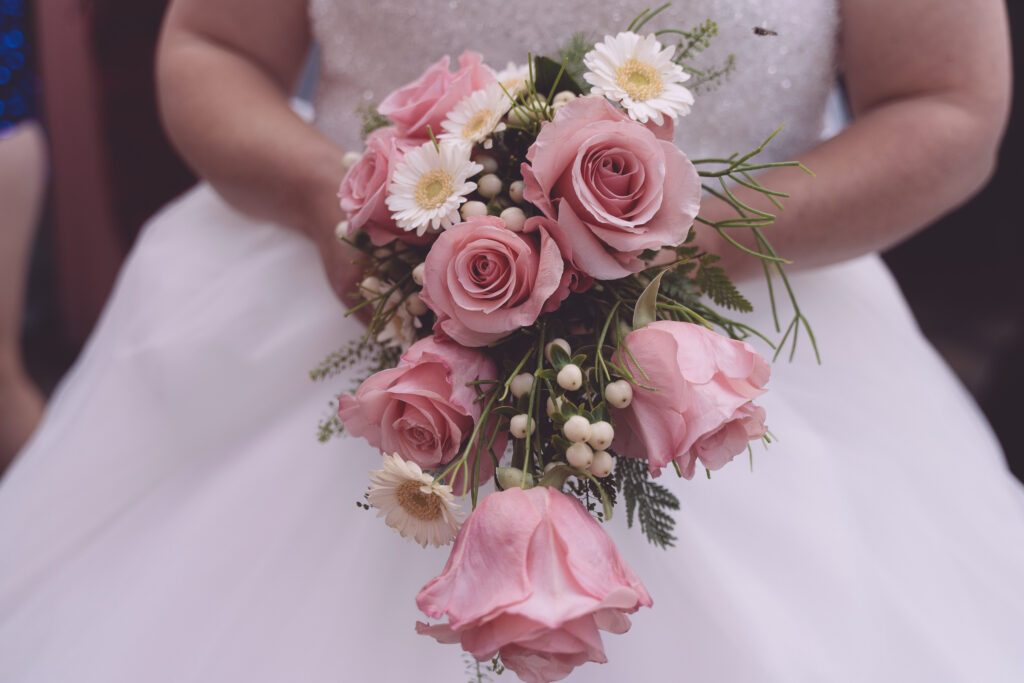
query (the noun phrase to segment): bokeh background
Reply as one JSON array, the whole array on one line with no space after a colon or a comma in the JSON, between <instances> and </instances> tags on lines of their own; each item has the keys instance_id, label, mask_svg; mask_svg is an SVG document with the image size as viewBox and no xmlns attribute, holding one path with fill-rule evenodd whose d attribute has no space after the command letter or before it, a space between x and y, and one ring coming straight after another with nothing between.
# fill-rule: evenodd
<instances>
[{"instance_id":1,"label":"bokeh background","mask_svg":"<svg viewBox=\"0 0 1024 683\"><path fill-rule=\"evenodd\" d=\"M33 97L49 140L49 194L34 253L23 347L32 374L44 389L51 389L75 358L101 310L122 261L146 218L196 181L162 134L157 115L152 74L155 44L167 0L0 0L0 15L22 15L23 36L0 35L0 87L5 64L36 71ZM976 198L932 227L885 255L926 333L971 391L994 426L1014 471L1024 480L1024 440L1017 429L1024 400L1024 224L1019 206L1020 166L1024 157L1024 102L1018 88L1011 126L1003 147L1000 168L990 185ZM1014 36L1024 32L1024 3L1008 4ZM1015 72L1024 71L1024 48L1015 44ZM967 467L973 454L963 453Z\"/></svg>"}]
</instances>

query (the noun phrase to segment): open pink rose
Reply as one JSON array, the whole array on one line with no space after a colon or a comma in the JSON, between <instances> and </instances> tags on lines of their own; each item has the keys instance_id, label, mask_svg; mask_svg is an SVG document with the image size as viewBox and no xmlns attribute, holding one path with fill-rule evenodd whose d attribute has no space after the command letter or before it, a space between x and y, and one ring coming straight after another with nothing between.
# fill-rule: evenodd
<instances>
[{"instance_id":1,"label":"open pink rose","mask_svg":"<svg viewBox=\"0 0 1024 683\"><path fill-rule=\"evenodd\" d=\"M453 73L449 70L450 59L447 55L431 66L419 79L389 94L379 105L378 111L393 122L403 136L424 140L429 138L428 125L436 135L442 131L441 124L449 113L459 101L471 93L484 87L495 80L494 72L482 62L482 56L476 52L466 51L459 58L459 69Z\"/></svg>"},{"instance_id":2,"label":"open pink rose","mask_svg":"<svg viewBox=\"0 0 1024 683\"><path fill-rule=\"evenodd\" d=\"M634 387L633 402L626 409L613 409L615 432L614 450L623 455L647 460L651 471L656 474L675 460L686 478L693 477L697 460L710 470L718 470L747 448L749 442L765 434L765 411L751 401L763 393L770 374L769 364L748 344L730 339L694 324L670 321L658 321L628 334L624 341L631 354L616 352L614 359L628 367L640 383L656 390Z\"/></svg>"},{"instance_id":3,"label":"open pink rose","mask_svg":"<svg viewBox=\"0 0 1024 683\"><path fill-rule=\"evenodd\" d=\"M525 198L558 224L559 230L571 242L578 266L594 278L605 280L619 279L643 268L637 256L645 250L678 245L684 241L699 209L701 186L698 173L683 153L670 141L661 138L665 131L656 132L628 118L603 98L579 97L560 109L553 121L543 126L522 167Z\"/></svg>"},{"instance_id":4,"label":"open pink rose","mask_svg":"<svg viewBox=\"0 0 1024 683\"><path fill-rule=\"evenodd\" d=\"M376 373L363 382L354 394L340 396L339 417L349 434L363 438L385 453L397 453L428 471L452 461L480 416L480 404L476 401L477 391L466 383L482 379L495 379L497 374L493 361L483 353L431 337L414 343L405 353L396 367ZM479 481L486 481L493 472L493 461L489 455L481 457ZM495 452L499 454L504 450L505 438L503 434L496 440Z\"/></svg>"},{"instance_id":5,"label":"open pink rose","mask_svg":"<svg viewBox=\"0 0 1024 683\"><path fill-rule=\"evenodd\" d=\"M560 285L564 264L557 244L543 227L528 235L510 231L500 218L485 216L472 218L445 231L437 238L426 259L421 299L439 316L435 329L466 346L483 346L499 340L516 330L534 323Z\"/></svg>"},{"instance_id":6,"label":"open pink rose","mask_svg":"<svg viewBox=\"0 0 1024 683\"><path fill-rule=\"evenodd\" d=\"M513 488L487 496L463 525L443 572L424 586L417 597L417 605L430 619L448 618L448 624L417 624L417 630L444 643L458 643L480 662L500 654L504 665L528 683L547 683L565 678L576 667L588 662L607 662L599 630L620 634L630 629L628 614L653 603L645 588L621 559L611 538L577 501L550 487L540 486L527 490Z\"/></svg>"},{"instance_id":7,"label":"open pink rose","mask_svg":"<svg viewBox=\"0 0 1024 683\"><path fill-rule=\"evenodd\" d=\"M545 305L543 312L548 313L557 310L563 301L572 293L579 293L587 291L593 284L594 279L580 268L576 263L573 254L572 246L565 233L559 230L556 222L544 216L535 216L527 219L523 231L525 233L533 233L543 229L555 239L563 258L564 264L564 269L558 288Z\"/></svg>"},{"instance_id":8,"label":"open pink rose","mask_svg":"<svg viewBox=\"0 0 1024 683\"><path fill-rule=\"evenodd\" d=\"M367 138L364 152L359 161L350 168L343 179L338 194L342 208L347 214L350 235L360 230L366 232L374 245L381 246L398 239L409 243L424 244L430 240L430 236L421 236L398 228L386 206L387 186L391 171L407 149L421 143L399 137L396 127L390 126L372 132Z\"/></svg>"}]
</instances>

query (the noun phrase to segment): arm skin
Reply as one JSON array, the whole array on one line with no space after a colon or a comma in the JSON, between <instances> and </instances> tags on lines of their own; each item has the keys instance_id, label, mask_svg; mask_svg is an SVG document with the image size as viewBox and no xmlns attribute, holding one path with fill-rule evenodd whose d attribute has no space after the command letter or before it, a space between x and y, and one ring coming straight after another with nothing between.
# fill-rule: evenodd
<instances>
[{"instance_id":1,"label":"arm skin","mask_svg":"<svg viewBox=\"0 0 1024 683\"><path fill-rule=\"evenodd\" d=\"M793 169L773 170L758 177L765 186L791 194L776 224L764 231L776 251L802 268L831 264L889 247L908 237L967 200L985 185L995 168L998 147L1009 116L1011 75L1008 25L1002 0L843 0L840 54L854 121L845 131L800 158L817 175L813 178ZM761 272L757 260L741 253L706 229L699 239L711 251L727 257L726 265L737 278ZM702 214L718 220L734 215L720 201L707 200ZM736 193L758 209L776 212L763 198L746 191ZM753 247L745 231L733 229L729 235Z\"/></svg>"},{"instance_id":2,"label":"arm skin","mask_svg":"<svg viewBox=\"0 0 1024 683\"><path fill-rule=\"evenodd\" d=\"M341 149L291 111L288 101L310 45L306 0L174 0L169 11L158 50L157 77L161 112L172 141L195 171L210 182L227 201L248 214L297 229L309 237L320 250L331 285L340 296L350 291L361 270L353 264L357 255L334 237L334 227L343 216L335 196L343 174Z\"/></svg>"}]
</instances>

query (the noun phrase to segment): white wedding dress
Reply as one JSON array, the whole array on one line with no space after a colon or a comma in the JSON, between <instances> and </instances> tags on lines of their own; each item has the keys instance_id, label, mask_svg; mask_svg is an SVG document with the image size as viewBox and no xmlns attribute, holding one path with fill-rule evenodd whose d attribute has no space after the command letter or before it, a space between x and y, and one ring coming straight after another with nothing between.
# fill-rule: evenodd
<instances>
[{"instance_id":1,"label":"white wedding dress","mask_svg":"<svg viewBox=\"0 0 1024 683\"><path fill-rule=\"evenodd\" d=\"M126 265L98 329L51 404L44 425L0 486L0 681L7 683L317 683L472 680L460 651L415 634L415 593L444 563L447 549L423 551L356 506L379 456L359 439L317 444L314 430L334 391L349 389L349 380L315 386L306 373L325 355L360 331L328 290L315 249L295 232L245 218L202 185L170 206L148 225ZM677 547L662 552L617 518L609 531L654 598L655 608L637 613L630 634L605 638L610 664L580 667L571 681L769 681L1018 682L1024 680L1024 497L976 406L920 333L894 281L875 255L792 278L824 352L821 367L805 345L794 363L778 362L764 404L778 441L767 452L757 449L752 472L742 458L709 479L662 478L681 498ZM619 31L646 2L383 0L372 3L313 0L310 16L323 51L316 123L345 145L357 144L355 109L409 80L443 53L478 48L497 68L532 51L551 51L574 30ZM736 52L736 71L679 125L679 143L694 156L746 151L782 122L787 125L770 155L796 157L818 141L834 74L838 10L829 0L697 0L676 3L660 26L717 19L723 28L714 56ZM770 315L763 305L751 322L770 330ZM751 282L746 289L763 304L763 286ZM755 36L754 26L770 27L778 36Z\"/></svg>"}]
</instances>

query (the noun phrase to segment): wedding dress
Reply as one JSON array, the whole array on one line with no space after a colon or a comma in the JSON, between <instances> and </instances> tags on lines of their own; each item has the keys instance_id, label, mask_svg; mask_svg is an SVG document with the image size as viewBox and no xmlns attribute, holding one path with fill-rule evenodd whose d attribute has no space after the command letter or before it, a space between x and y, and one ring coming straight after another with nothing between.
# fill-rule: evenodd
<instances>
[{"instance_id":1,"label":"wedding dress","mask_svg":"<svg viewBox=\"0 0 1024 683\"><path fill-rule=\"evenodd\" d=\"M373 682L477 680L458 649L415 634L415 592L443 566L448 549L423 551L356 506L380 457L359 439L317 444L314 431L333 393L351 384L313 385L306 374L322 357L359 332L326 285L315 248L296 233L239 215L204 184L166 209L147 226L123 271L96 333L55 397L43 426L0 486L0 681L7 683ZM660 551L616 518L609 527L623 555L646 584L656 605L635 615L630 634L605 637L610 664L583 666L572 681L1024 681L1024 498L976 406L920 333L893 279L875 255L840 265L792 277L823 351L820 367L806 345L793 363L778 362L764 403L777 444L755 452L752 471L741 459L708 479L661 478L681 499L677 547ZM410 80L443 53L477 48L496 68L531 52L550 52L573 31L615 32L643 7L645 2L392 0L364 3L312 0L310 15L322 53L315 123L345 145L357 145L357 107ZM709 60L736 53L736 69L679 124L679 142L692 157L746 151L781 123L787 126L768 153L777 159L798 156L818 141L835 70L838 9L830 0L693 0L674 4L660 24L670 26L715 18L723 29ZM771 330L763 285L745 287L761 306L751 323ZM756 25L779 35L756 35Z\"/></svg>"}]
</instances>

